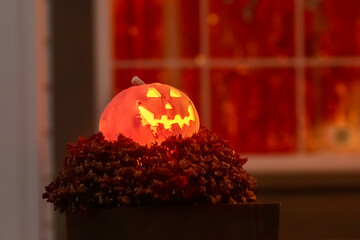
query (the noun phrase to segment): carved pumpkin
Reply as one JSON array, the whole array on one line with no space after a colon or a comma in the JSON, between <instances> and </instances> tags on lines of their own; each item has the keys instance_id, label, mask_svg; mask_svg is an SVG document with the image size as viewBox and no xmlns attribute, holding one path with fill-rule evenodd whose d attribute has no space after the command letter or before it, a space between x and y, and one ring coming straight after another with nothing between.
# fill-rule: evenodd
<instances>
[{"instance_id":1,"label":"carved pumpkin","mask_svg":"<svg viewBox=\"0 0 360 240\"><path fill-rule=\"evenodd\" d=\"M182 134L182 136L187 137L199 130L199 117L194 105L190 99L181 91L173 87L164 84L156 83L131 87L117 94L107 106L104 111L100 120L99 129L104 135L107 140L116 140L119 133L124 135L143 145L150 144L154 142L161 142L173 134Z\"/></svg>"}]
</instances>

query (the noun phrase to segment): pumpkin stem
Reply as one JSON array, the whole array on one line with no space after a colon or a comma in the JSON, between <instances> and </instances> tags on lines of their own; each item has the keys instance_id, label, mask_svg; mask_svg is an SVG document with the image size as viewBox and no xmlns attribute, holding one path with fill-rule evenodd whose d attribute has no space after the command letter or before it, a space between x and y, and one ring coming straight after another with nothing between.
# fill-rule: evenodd
<instances>
[{"instance_id":1,"label":"pumpkin stem","mask_svg":"<svg viewBox=\"0 0 360 240\"><path fill-rule=\"evenodd\" d=\"M136 86L144 85L145 83L145 82L141 80L138 76L134 76L131 81L132 84Z\"/></svg>"}]
</instances>

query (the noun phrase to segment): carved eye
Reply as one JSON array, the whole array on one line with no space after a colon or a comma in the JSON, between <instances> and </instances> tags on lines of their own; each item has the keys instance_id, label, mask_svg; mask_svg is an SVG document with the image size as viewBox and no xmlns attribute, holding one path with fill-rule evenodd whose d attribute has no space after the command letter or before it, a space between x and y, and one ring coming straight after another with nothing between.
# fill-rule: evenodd
<instances>
[{"instance_id":1,"label":"carved eye","mask_svg":"<svg viewBox=\"0 0 360 240\"><path fill-rule=\"evenodd\" d=\"M181 94L173 89L170 89L170 96L173 97L177 97L177 98L181 97Z\"/></svg>"},{"instance_id":2,"label":"carved eye","mask_svg":"<svg viewBox=\"0 0 360 240\"><path fill-rule=\"evenodd\" d=\"M173 109L173 107L168 101L165 106L166 109Z\"/></svg>"},{"instance_id":3,"label":"carved eye","mask_svg":"<svg viewBox=\"0 0 360 240\"><path fill-rule=\"evenodd\" d=\"M154 88L149 88L146 95L148 97L161 97L161 94Z\"/></svg>"}]
</instances>

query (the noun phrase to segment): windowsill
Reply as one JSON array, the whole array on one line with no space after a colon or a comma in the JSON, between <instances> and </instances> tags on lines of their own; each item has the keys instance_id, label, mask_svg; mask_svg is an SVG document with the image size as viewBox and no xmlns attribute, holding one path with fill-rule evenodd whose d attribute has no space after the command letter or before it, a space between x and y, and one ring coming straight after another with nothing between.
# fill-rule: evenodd
<instances>
[{"instance_id":1,"label":"windowsill","mask_svg":"<svg viewBox=\"0 0 360 240\"><path fill-rule=\"evenodd\" d=\"M247 155L249 161L244 165L244 169L246 170L258 180L258 190L273 189L289 191L304 189L312 190L316 189L320 190L333 189L331 190L360 189L360 154L322 153L314 153L312 154L283 154L253 155L255 154ZM243 158L246 155L241 154Z\"/></svg>"},{"instance_id":2,"label":"windowsill","mask_svg":"<svg viewBox=\"0 0 360 240\"><path fill-rule=\"evenodd\" d=\"M360 173L360 154L351 154L329 153L314 153L310 154L247 154L249 155L241 154L242 157L247 157L248 161L244 167L249 172L258 174L267 173L322 173Z\"/></svg>"}]
</instances>

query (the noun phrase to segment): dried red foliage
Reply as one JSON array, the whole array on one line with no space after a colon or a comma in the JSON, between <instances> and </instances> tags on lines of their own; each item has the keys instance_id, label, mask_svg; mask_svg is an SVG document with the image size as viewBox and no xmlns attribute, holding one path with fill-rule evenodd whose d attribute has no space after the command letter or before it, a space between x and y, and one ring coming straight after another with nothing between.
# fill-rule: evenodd
<instances>
[{"instance_id":1,"label":"dried red foliage","mask_svg":"<svg viewBox=\"0 0 360 240\"><path fill-rule=\"evenodd\" d=\"M66 210L76 211L91 208L102 208L143 205L207 204L211 205L224 204L238 204L257 200L252 190L257 181L242 168L247 159L241 157L231 149L227 142L205 128L201 128L199 132L190 138L183 138L179 136L174 136L167 139L161 145L155 144L150 147L142 146L119 134L118 140L113 142L105 140L101 132L86 138L79 138L78 143L67 144L67 153L61 171L55 180L47 186L43 198L52 203L62 212Z\"/></svg>"}]
</instances>

